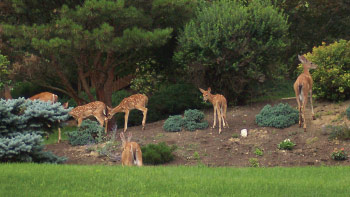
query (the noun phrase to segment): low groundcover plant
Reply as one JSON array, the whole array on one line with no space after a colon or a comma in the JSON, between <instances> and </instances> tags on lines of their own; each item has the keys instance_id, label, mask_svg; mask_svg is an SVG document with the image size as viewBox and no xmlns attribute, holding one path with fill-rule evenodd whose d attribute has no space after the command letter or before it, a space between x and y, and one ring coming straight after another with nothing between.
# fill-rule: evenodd
<instances>
[{"instance_id":1,"label":"low groundcover plant","mask_svg":"<svg viewBox=\"0 0 350 197\"><path fill-rule=\"evenodd\" d=\"M278 145L278 149L285 150L292 150L293 148L296 144L294 144L290 139L286 139L279 144Z\"/></svg>"}]
</instances>

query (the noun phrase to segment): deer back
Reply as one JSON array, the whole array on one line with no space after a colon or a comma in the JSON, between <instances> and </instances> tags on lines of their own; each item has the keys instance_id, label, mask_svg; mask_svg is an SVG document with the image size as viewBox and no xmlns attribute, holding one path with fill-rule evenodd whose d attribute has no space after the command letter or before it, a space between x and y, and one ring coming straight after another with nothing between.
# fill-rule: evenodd
<instances>
[{"instance_id":1,"label":"deer back","mask_svg":"<svg viewBox=\"0 0 350 197\"><path fill-rule=\"evenodd\" d=\"M43 92L38 94L37 94L29 98L29 99L34 101L35 100L40 100L46 102L51 101L52 103L56 103L58 100L58 96L52 93L48 92Z\"/></svg>"},{"instance_id":2,"label":"deer back","mask_svg":"<svg viewBox=\"0 0 350 197\"><path fill-rule=\"evenodd\" d=\"M146 95L142 94L134 94L122 100L119 105L114 108L109 110L108 117L112 116L116 113L120 112L124 112L127 110L131 110L136 108L139 106L144 107L146 106L148 102L148 98Z\"/></svg>"},{"instance_id":3,"label":"deer back","mask_svg":"<svg viewBox=\"0 0 350 197\"><path fill-rule=\"evenodd\" d=\"M96 114L103 114L105 117L107 108L105 104L103 102L99 101L95 101L84 105L78 106L71 110L69 113L72 116L76 119L79 118L85 118L92 115Z\"/></svg>"}]
</instances>

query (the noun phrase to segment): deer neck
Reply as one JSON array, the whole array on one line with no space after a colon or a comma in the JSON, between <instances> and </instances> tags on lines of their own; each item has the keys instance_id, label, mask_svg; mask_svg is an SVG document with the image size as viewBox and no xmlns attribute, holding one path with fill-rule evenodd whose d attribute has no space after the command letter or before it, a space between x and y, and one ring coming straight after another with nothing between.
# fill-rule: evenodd
<instances>
[{"instance_id":1,"label":"deer neck","mask_svg":"<svg viewBox=\"0 0 350 197\"><path fill-rule=\"evenodd\" d=\"M209 97L208 98L209 102L213 104L214 100L214 98L215 96L211 94L207 96Z\"/></svg>"},{"instance_id":2,"label":"deer neck","mask_svg":"<svg viewBox=\"0 0 350 197\"><path fill-rule=\"evenodd\" d=\"M309 68L304 67L303 69L303 73L307 75L310 75Z\"/></svg>"},{"instance_id":3,"label":"deer neck","mask_svg":"<svg viewBox=\"0 0 350 197\"><path fill-rule=\"evenodd\" d=\"M111 111L112 115L113 115L119 112L123 112L123 108L119 105L118 106L112 109Z\"/></svg>"}]
</instances>

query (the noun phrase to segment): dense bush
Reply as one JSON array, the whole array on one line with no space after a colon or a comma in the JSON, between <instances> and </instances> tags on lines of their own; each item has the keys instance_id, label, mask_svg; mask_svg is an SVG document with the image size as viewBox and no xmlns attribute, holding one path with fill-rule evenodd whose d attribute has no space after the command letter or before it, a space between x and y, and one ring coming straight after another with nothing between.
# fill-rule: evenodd
<instances>
[{"instance_id":1,"label":"dense bush","mask_svg":"<svg viewBox=\"0 0 350 197\"><path fill-rule=\"evenodd\" d=\"M147 122L152 122L167 118L170 115L174 115L183 113L186 110L191 108L196 109L202 108L204 106L202 101L200 97L201 95L197 88L190 84L181 83L169 85L161 89L152 96L149 100L148 109L149 109Z\"/></svg>"},{"instance_id":2,"label":"dense bush","mask_svg":"<svg viewBox=\"0 0 350 197\"><path fill-rule=\"evenodd\" d=\"M12 99L7 101L0 99L0 161L5 162L39 162L62 163L65 159L53 155L52 153L43 151L42 140L42 134L58 128L58 120L64 121L69 118L68 113L69 109L65 109L58 103L52 104L48 102L25 100L23 97L18 99Z\"/></svg>"},{"instance_id":3,"label":"dense bush","mask_svg":"<svg viewBox=\"0 0 350 197\"><path fill-rule=\"evenodd\" d=\"M161 142L157 144L149 144L146 146L141 147L142 153L143 163L148 164L156 165L159 164L163 164L171 161L174 159L174 155L172 153L176 148L176 146L174 146L170 147L163 142Z\"/></svg>"},{"instance_id":4,"label":"dense bush","mask_svg":"<svg viewBox=\"0 0 350 197\"><path fill-rule=\"evenodd\" d=\"M203 121L205 116L204 117L204 113L200 111L195 109L194 110L188 109L190 110L186 110L184 114L184 128L189 131L194 131L198 129L204 129L208 127L209 125L207 121Z\"/></svg>"},{"instance_id":5,"label":"dense bush","mask_svg":"<svg viewBox=\"0 0 350 197\"><path fill-rule=\"evenodd\" d=\"M267 105L262 109L258 115L256 115L256 123L260 126L264 126L280 128L285 128L297 123L299 120L299 112L295 109L293 109L290 105L286 103L286 104L281 103L273 107L271 105Z\"/></svg>"},{"instance_id":6,"label":"dense bush","mask_svg":"<svg viewBox=\"0 0 350 197\"><path fill-rule=\"evenodd\" d=\"M104 136L104 128L99 125L96 121L92 121L88 119L84 120L78 130L70 132L66 135L68 135L69 143L74 146L80 145L84 145L98 143L102 141L102 137Z\"/></svg>"},{"instance_id":7,"label":"dense bush","mask_svg":"<svg viewBox=\"0 0 350 197\"><path fill-rule=\"evenodd\" d=\"M350 98L350 41L341 40L337 42L327 45L324 43L318 47L314 47L312 53L306 54L306 58L318 65L317 69L312 71L312 76L314 81L313 88L313 92L316 96L318 98L334 101L338 101L348 99Z\"/></svg>"},{"instance_id":8,"label":"dense bush","mask_svg":"<svg viewBox=\"0 0 350 197\"><path fill-rule=\"evenodd\" d=\"M164 123L163 128L165 131L174 132L176 132L181 131L184 124L184 121L181 115L173 115L175 116L170 116Z\"/></svg>"},{"instance_id":9,"label":"dense bush","mask_svg":"<svg viewBox=\"0 0 350 197\"><path fill-rule=\"evenodd\" d=\"M184 114L184 118L183 119L181 115L171 116L166 120L163 126L164 131L169 131L174 132L181 131L182 127L189 131L194 131L198 129L203 129L207 128L209 124L208 123L207 121L203 121L204 119L204 113L200 111L195 109L194 110L188 109L190 110L186 110Z\"/></svg>"},{"instance_id":10,"label":"dense bush","mask_svg":"<svg viewBox=\"0 0 350 197\"><path fill-rule=\"evenodd\" d=\"M336 139L341 140L350 140L350 129L345 123L344 125L334 126L328 126L328 129L330 129L330 132L329 139L332 140Z\"/></svg>"},{"instance_id":11,"label":"dense bush","mask_svg":"<svg viewBox=\"0 0 350 197\"><path fill-rule=\"evenodd\" d=\"M288 29L287 17L268 0L237 1L233 0L223 0L219 1L210 1L199 6L196 12L196 16L187 24L178 39L179 45L178 51L174 54L174 60L179 64L187 68L191 75L190 79L196 80L198 84L208 83L206 85L221 92L232 100L246 101L246 94L252 92L252 88L269 79L273 79L277 78L286 71L286 66L282 62L282 56L287 44L286 37Z\"/></svg>"}]
</instances>

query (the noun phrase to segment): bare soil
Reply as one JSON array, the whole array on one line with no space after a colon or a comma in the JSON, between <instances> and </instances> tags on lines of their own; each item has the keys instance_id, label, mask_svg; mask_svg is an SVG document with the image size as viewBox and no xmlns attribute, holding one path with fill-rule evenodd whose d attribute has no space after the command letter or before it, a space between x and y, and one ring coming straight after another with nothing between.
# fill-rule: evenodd
<instances>
[{"instance_id":1,"label":"bare soil","mask_svg":"<svg viewBox=\"0 0 350 197\"><path fill-rule=\"evenodd\" d=\"M316 120L312 120L310 106L308 103L306 114L307 120L307 133L297 124L285 129L281 129L265 127L259 127L255 122L255 117L266 104L274 105L281 102L286 102L296 108L296 103L295 99L288 99L286 100L281 100L229 108L227 112L227 117L230 128L225 128L221 134L218 133L218 128L212 129L199 130L192 132L188 131L174 132L165 132L162 127L165 120L146 124L146 130L142 131L141 126L129 127L127 132L132 132L134 141L138 142L141 146L151 143L165 142L169 145L175 145L179 148L174 152L175 160L165 165L194 165L203 164L209 166L234 166L245 167L251 165L250 159L254 158L258 159L260 167L287 166L350 165L350 159L343 161L335 161L331 159L330 155L335 148L345 148L346 151L350 151L350 145L349 141L329 140L329 136L323 127L326 125L341 125L345 123L350 126L350 122L346 119L345 110L350 105L350 101L340 103L318 102L314 102L314 109L316 116ZM94 164L113 165L121 165L120 156L121 152L120 143L114 146L114 153L113 158L99 155L98 151L106 144L102 144L95 146L72 146L66 141L59 144L46 145L46 149L60 156L64 156L68 158L67 164L96 165ZM279 150L276 145L288 138L296 144L293 150ZM213 110L205 110L205 119L209 121L210 127L213 122ZM240 134L241 129L248 129L248 136L245 138L241 137L235 138L232 136ZM258 156L254 153L256 148L263 149L263 156ZM120 142L120 137L116 140Z\"/></svg>"}]
</instances>

